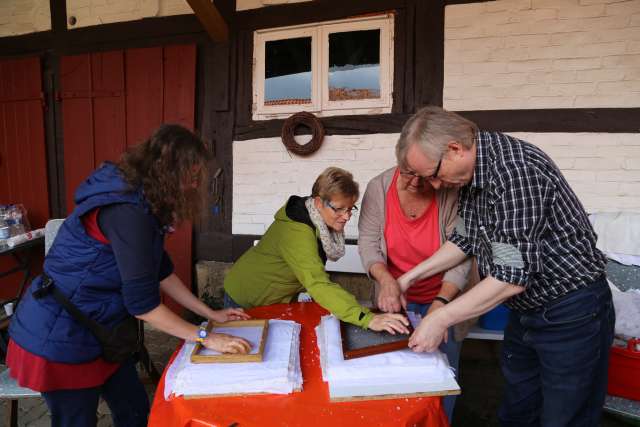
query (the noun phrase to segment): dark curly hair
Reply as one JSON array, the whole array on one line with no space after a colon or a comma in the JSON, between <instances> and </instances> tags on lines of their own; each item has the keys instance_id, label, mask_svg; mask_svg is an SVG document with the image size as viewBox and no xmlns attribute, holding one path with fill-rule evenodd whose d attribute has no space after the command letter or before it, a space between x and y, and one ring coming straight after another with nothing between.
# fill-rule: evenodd
<instances>
[{"instance_id":1,"label":"dark curly hair","mask_svg":"<svg viewBox=\"0 0 640 427\"><path fill-rule=\"evenodd\" d=\"M200 138L182 126L170 124L166 124L159 127L148 140L127 150L122 156L118 166L128 183L135 188L141 186L145 197L151 206L152 211L162 225L178 224L186 220L193 220L199 212L203 202L207 178L208 165L211 158L208 148Z\"/></svg>"}]
</instances>

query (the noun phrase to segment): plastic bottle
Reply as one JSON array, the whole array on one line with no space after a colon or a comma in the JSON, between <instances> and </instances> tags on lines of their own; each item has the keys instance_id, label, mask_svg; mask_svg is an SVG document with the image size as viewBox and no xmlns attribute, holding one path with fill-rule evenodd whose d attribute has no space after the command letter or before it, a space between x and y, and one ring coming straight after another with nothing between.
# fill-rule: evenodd
<instances>
[{"instance_id":1,"label":"plastic bottle","mask_svg":"<svg viewBox=\"0 0 640 427\"><path fill-rule=\"evenodd\" d=\"M10 238L10 228L6 218L6 210L3 204L0 208L0 251L5 250L7 247L6 239Z\"/></svg>"}]
</instances>

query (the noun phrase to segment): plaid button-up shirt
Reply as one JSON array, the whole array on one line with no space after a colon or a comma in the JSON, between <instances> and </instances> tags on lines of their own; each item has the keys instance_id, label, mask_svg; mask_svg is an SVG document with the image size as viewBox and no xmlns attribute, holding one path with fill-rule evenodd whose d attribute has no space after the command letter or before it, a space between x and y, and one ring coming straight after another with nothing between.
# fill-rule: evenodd
<instances>
[{"instance_id":1,"label":"plaid button-up shirt","mask_svg":"<svg viewBox=\"0 0 640 427\"><path fill-rule=\"evenodd\" d=\"M525 287L526 291L506 301L509 307L521 311L537 308L569 292L586 286L604 274L606 259L596 247L596 235L580 202L553 161L540 149L531 144L500 133L480 131L476 136L477 154L473 180L459 191L459 223L449 239L468 255L476 256L481 277L491 276L501 281Z\"/></svg>"}]
</instances>

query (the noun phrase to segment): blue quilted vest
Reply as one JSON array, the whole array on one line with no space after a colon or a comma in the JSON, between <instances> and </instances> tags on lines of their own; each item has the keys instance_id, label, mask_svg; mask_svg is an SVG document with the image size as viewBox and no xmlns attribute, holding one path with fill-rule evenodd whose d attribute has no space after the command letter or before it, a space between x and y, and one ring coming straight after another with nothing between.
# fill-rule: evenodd
<instances>
[{"instance_id":1,"label":"blue quilted vest","mask_svg":"<svg viewBox=\"0 0 640 427\"><path fill-rule=\"evenodd\" d=\"M150 209L140 190L133 190L124 180L116 166L111 163L105 163L77 188L75 196L76 207L61 227L56 238L45 259L44 270L53 280L57 289L64 293L71 302L89 317L110 329L128 315L121 294L122 281L111 246L100 243L86 234L81 218L84 214L96 208L116 203L130 203L142 206L157 230L153 244L153 250L150 254L159 270L163 252L164 234L156 218L151 214ZM96 359L101 353L101 347L90 331L80 324L50 295L35 299L32 293L40 287L42 278L36 277L20 302L11 323L9 332L12 339L23 348L50 361L66 363L82 363Z\"/></svg>"}]
</instances>

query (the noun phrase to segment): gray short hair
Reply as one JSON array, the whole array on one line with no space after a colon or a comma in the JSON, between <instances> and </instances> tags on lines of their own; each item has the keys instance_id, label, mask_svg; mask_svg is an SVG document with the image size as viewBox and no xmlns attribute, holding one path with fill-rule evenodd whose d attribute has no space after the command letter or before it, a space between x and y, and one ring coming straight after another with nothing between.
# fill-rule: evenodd
<instances>
[{"instance_id":1,"label":"gray short hair","mask_svg":"<svg viewBox=\"0 0 640 427\"><path fill-rule=\"evenodd\" d=\"M447 111L437 106L427 106L415 113L404 125L395 149L398 165L402 166L406 165L406 156L409 145L418 144L424 153L432 159L440 159L446 150L448 142L454 140L469 148L473 146L478 128L476 124L455 113Z\"/></svg>"},{"instance_id":2,"label":"gray short hair","mask_svg":"<svg viewBox=\"0 0 640 427\"><path fill-rule=\"evenodd\" d=\"M338 196L351 197L357 199L359 196L359 184L353 179L353 175L349 172L343 169L336 167L329 167L322 172L317 178L312 188L312 197L318 196L324 200L329 200L334 196Z\"/></svg>"}]
</instances>

